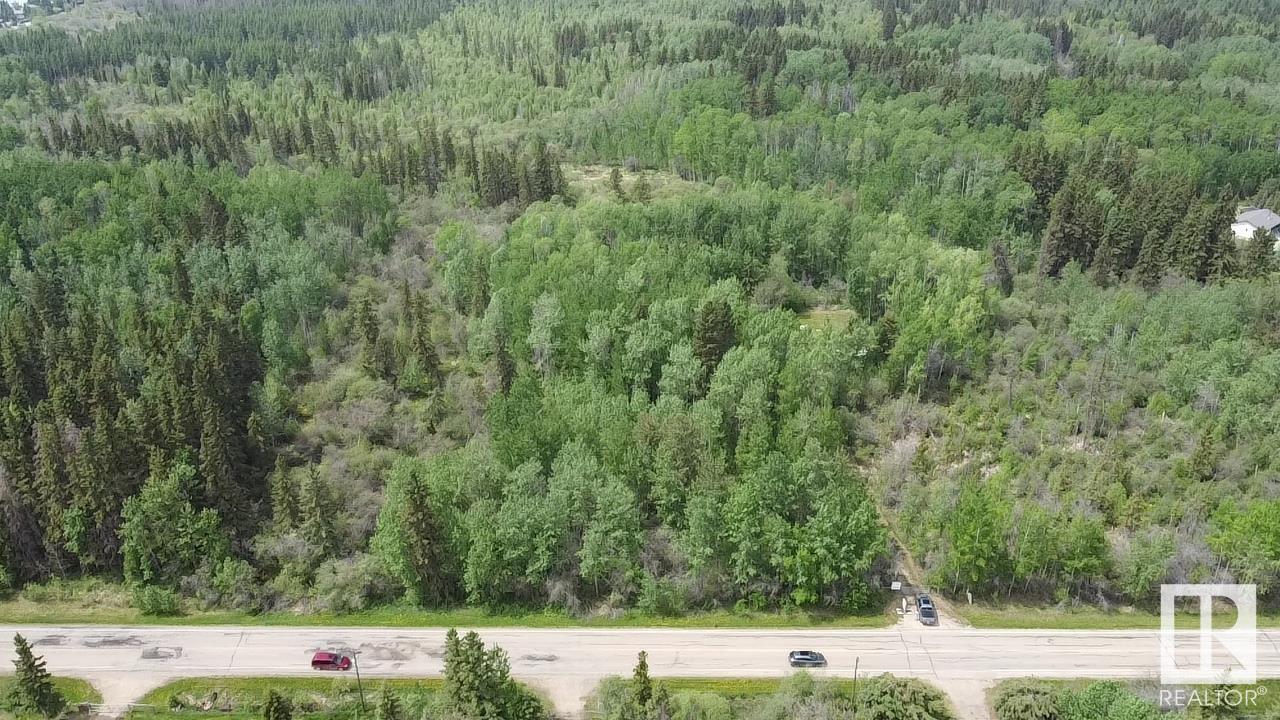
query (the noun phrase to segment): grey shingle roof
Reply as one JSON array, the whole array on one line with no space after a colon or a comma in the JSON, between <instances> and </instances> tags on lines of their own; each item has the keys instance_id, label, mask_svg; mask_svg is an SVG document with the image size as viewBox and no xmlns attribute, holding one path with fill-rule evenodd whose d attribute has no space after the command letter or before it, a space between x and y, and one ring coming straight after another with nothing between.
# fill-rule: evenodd
<instances>
[{"instance_id":1,"label":"grey shingle roof","mask_svg":"<svg viewBox=\"0 0 1280 720\"><path fill-rule=\"evenodd\" d=\"M1268 209L1249 209L1239 214L1236 218L1236 222L1240 222L1247 223L1257 228L1261 228L1269 231L1280 225L1280 216Z\"/></svg>"}]
</instances>

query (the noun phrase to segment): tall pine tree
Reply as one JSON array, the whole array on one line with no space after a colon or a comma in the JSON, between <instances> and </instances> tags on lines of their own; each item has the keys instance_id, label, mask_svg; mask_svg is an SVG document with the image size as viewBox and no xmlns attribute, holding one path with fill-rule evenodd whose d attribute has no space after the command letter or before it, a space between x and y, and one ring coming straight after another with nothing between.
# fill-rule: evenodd
<instances>
[{"instance_id":1,"label":"tall pine tree","mask_svg":"<svg viewBox=\"0 0 1280 720\"><path fill-rule=\"evenodd\" d=\"M37 713L51 718L58 716L66 706L66 700L55 688L43 658L35 656L29 642L21 634L15 634L14 641L16 654L15 665L15 676L7 701L10 708L18 712Z\"/></svg>"}]
</instances>

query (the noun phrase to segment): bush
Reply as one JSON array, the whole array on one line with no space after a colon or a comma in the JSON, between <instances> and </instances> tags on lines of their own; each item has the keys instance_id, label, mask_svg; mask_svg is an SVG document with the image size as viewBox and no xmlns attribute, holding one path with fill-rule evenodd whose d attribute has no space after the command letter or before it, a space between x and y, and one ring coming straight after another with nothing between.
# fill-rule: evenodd
<instances>
[{"instance_id":1,"label":"bush","mask_svg":"<svg viewBox=\"0 0 1280 720\"><path fill-rule=\"evenodd\" d=\"M196 599L202 609L218 607L228 609L243 610L255 613L263 610L263 595L262 586L252 565L246 560L227 557L219 561L204 562L195 573L182 579L179 588L184 596Z\"/></svg>"},{"instance_id":2,"label":"bush","mask_svg":"<svg viewBox=\"0 0 1280 720\"><path fill-rule=\"evenodd\" d=\"M854 720L952 720L953 716L945 699L939 691L926 683L912 678L900 678L887 674L869 682L864 690L859 693Z\"/></svg>"},{"instance_id":3,"label":"bush","mask_svg":"<svg viewBox=\"0 0 1280 720\"><path fill-rule=\"evenodd\" d=\"M717 694L704 692L684 692L676 695L673 699L674 709L673 720L730 720L734 717L731 704L727 699Z\"/></svg>"},{"instance_id":4,"label":"bush","mask_svg":"<svg viewBox=\"0 0 1280 720\"><path fill-rule=\"evenodd\" d=\"M255 571L249 563L242 559L225 558L217 567L212 579L213 588L219 593L219 604L224 607L255 612L262 608L260 585Z\"/></svg>"},{"instance_id":5,"label":"bush","mask_svg":"<svg viewBox=\"0 0 1280 720\"><path fill-rule=\"evenodd\" d=\"M135 588L133 595L133 605L141 611L144 616L171 616L180 614L180 601L178 595L170 589L158 586L146 585Z\"/></svg>"},{"instance_id":6,"label":"bush","mask_svg":"<svg viewBox=\"0 0 1280 720\"><path fill-rule=\"evenodd\" d=\"M1000 686L995 695L993 702L997 720L1058 720L1062 717L1060 705L1060 692L1050 684L1038 681L1014 681Z\"/></svg>"},{"instance_id":7,"label":"bush","mask_svg":"<svg viewBox=\"0 0 1280 720\"><path fill-rule=\"evenodd\" d=\"M368 554L358 554L353 557L326 561L316 572L314 594L318 610L340 613L356 612L367 609L376 603L393 601L400 592L400 585L393 579L380 559Z\"/></svg>"},{"instance_id":8,"label":"bush","mask_svg":"<svg viewBox=\"0 0 1280 720\"><path fill-rule=\"evenodd\" d=\"M640 592L636 604L638 609L647 614L665 617L680 615L685 611L685 602L680 588L676 582L670 579L654 577L646 573L641 583Z\"/></svg>"},{"instance_id":9,"label":"bush","mask_svg":"<svg viewBox=\"0 0 1280 720\"><path fill-rule=\"evenodd\" d=\"M1122 684L1115 681L1102 681L1093 683L1081 691L1069 693L1062 700L1061 720L1090 720L1094 718L1112 718L1128 720L1148 720L1160 716L1156 706L1137 697Z\"/></svg>"},{"instance_id":10,"label":"bush","mask_svg":"<svg viewBox=\"0 0 1280 720\"><path fill-rule=\"evenodd\" d=\"M594 692L588 699L586 703L586 715L592 717L615 717L624 710L630 697L630 689L627 681L620 677L613 676L603 679L597 686Z\"/></svg>"}]
</instances>

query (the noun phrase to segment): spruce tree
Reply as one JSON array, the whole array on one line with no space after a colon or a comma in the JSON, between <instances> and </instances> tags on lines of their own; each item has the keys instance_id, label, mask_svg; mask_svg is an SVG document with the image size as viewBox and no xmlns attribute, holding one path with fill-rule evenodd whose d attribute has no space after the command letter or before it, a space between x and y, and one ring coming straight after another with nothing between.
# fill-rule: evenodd
<instances>
[{"instance_id":1,"label":"spruce tree","mask_svg":"<svg viewBox=\"0 0 1280 720\"><path fill-rule=\"evenodd\" d=\"M65 699L55 688L43 658L35 656L29 642L19 634L15 634L14 641L17 657L14 662L15 668L15 677L7 700L10 708L19 712L36 713L49 717L54 717L61 713L67 703Z\"/></svg>"},{"instance_id":2,"label":"spruce tree","mask_svg":"<svg viewBox=\"0 0 1280 720\"><path fill-rule=\"evenodd\" d=\"M1094 252L1090 273L1095 282L1101 285L1107 285L1113 277L1122 276L1129 268L1133 261L1133 242L1132 215L1127 206L1117 205L1108 211L1106 217L1101 238Z\"/></svg>"},{"instance_id":3,"label":"spruce tree","mask_svg":"<svg viewBox=\"0 0 1280 720\"><path fill-rule=\"evenodd\" d=\"M1134 280L1144 287L1153 288L1160 280L1166 270L1166 261L1164 248L1166 244L1166 238L1159 228L1153 227L1148 229L1142 242L1133 271Z\"/></svg>"},{"instance_id":4,"label":"spruce tree","mask_svg":"<svg viewBox=\"0 0 1280 720\"><path fill-rule=\"evenodd\" d=\"M444 529L432 505L425 483L418 483L405 494L401 515L404 526L404 543L403 551L407 561L416 571L418 584L410 590L420 604L435 604L447 600L450 593L448 578L442 571L450 566L449 547Z\"/></svg>"},{"instance_id":5,"label":"spruce tree","mask_svg":"<svg viewBox=\"0 0 1280 720\"><path fill-rule=\"evenodd\" d=\"M292 480L289 476L287 463L283 454L277 454L274 468L269 478L269 489L273 522L278 528L287 529L295 527L298 523L300 514L298 498Z\"/></svg>"},{"instance_id":6,"label":"spruce tree","mask_svg":"<svg viewBox=\"0 0 1280 720\"><path fill-rule=\"evenodd\" d=\"M402 720L403 714L399 697L396 694L389 686L383 685L380 692L378 702L376 709L376 716L377 720Z\"/></svg>"},{"instance_id":7,"label":"spruce tree","mask_svg":"<svg viewBox=\"0 0 1280 720\"><path fill-rule=\"evenodd\" d=\"M653 683L649 673L649 669L647 661L647 654L644 650L638 653L637 663L634 668L631 684L632 698L636 712L636 717L644 717L653 697Z\"/></svg>"},{"instance_id":8,"label":"spruce tree","mask_svg":"<svg viewBox=\"0 0 1280 720\"><path fill-rule=\"evenodd\" d=\"M721 299L713 299L703 304L696 317L693 338L694 354L698 357L704 367L704 379L708 379L725 354L736 343L736 332L733 312L728 303Z\"/></svg>"},{"instance_id":9,"label":"spruce tree","mask_svg":"<svg viewBox=\"0 0 1280 720\"><path fill-rule=\"evenodd\" d=\"M1206 202L1199 202L1191 207L1182 218L1169 242L1168 264L1187 278L1198 280L1204 279L1208 256L1207 234L1210 230L1207 226L1212 217L1212 208Z\"/></svg>"},{"instance_id":10,"label":"spruce tree","mask_svg":"<svg viewBox=\"0 0 1280 720\"><path fill-rule=\"evenodd\" d=\"M1276 269L1276 247L1280 242L1276 237L1262 229L1257 229L1251 238L1246 241L1243 251L1242 263L1242 274L1247 277L1265 277Z\"/></svg>"},{"instance_id":11,"label":"spruce tree","mask_svg":"<svg viewBox=\"0 0 1280 720\"><path fill-rule=\"evenodd\" d=\"M609 179L609 188L621 202L627 202L627 196L622 185L622 175L621 170L617 167L613 167L610 172Z\"/></svg>"},{"instance_id":12,"label":"spruce tree","mask_svg":"<svg viewBox=\"0 0 1280 720\"><path fill-rule=\"evenodd\" d=\"M998 288L1003 296L1008 297L1014 289L1014 275L1012 270L1007 246L1003 240L997 240L992 247L992 271Z\"/></svg>"},{"instance_id":13,"label":"spruce tree","mask_svg":"<svg viewBox=\"0 0 1280 720\"><path fill-rule=\"evenodd\" d=\"M501 343L494 352L494 360L499 379L499 383L502 393L505 394L510 390L517 370L515 360L507 347L505 343Z\"/></svg>"},{"instance_id":14,"label":"spruce tree","mask_svg":"<svg viewBox=\"0 0 1280 720\"><path fill-rule=\"evenodd\" d=\"M359 344L359 363L367 375L374 378L379 378L383 375L377 348L380 331L380 325L373 299L366 294L361 296L356 302L353 308L353 331Z\"/></svg>"},{"instance_id":15,"label":"spruce tree","mask_svg":"<svg viewBox=\"0 0 1280 720\"><path fill-rule=\"evenodd\" d=\"M312 549L314 558L321 560L332 556L338 549L337 534L334 520L336 513L335 503L327 484L321 477L317 466L312 464L300 488L300 528Z\"/></svg>"},{"instance_id":16,"label":"spruce tree","mask_svg":"<svg viewBox=\"0 0 1280 720\"><path fill-rule=\"evenodd\" d=\"M652 197L652 191L651 186L645 174L642 171L638 176L633 185L631 195L634 202L643 204L648 202Z\"/></svg>"},{"instance_id":17,"label":"spruce tree","mask_svg":"<svg viewBox=\"0 0 1280 720\"><path fill-rule=\"evenodd\" d=\"M1102 220L1098 206L1092 195L1093 190L1088 180L1082 175L1072 175L1054 197L1051 206L1049 222L1043 237L1040 256L1040 270L1043 275L1056 277L1067 264L1074 260L1087 267L1092 259L1094 242L1101 233Z\"/></svg>"},{"instance_id":18,"label":"spruce tree","mask_svg":"<svg viewBox=\"0 0 1280 720\"><path fill-rule=\"evenodd\" d=\"M1193 478L1202 481L1212 480L1217 462L1217 441L1212 427L1208 427L1202 432L1195 449L1188 460L1188 468Z\"/></svg>"},{"instance_id":19,"label":"spruce tree","mask_svg":"<svg viewBox=\"0 0 1280 720\"><path fill-rule=\"evenodd\" d=\"M1222 224L1210 228L1207 243L1206 259L1201 280L1220 282L1240 276L1242 271L1240 253L1232 232L1227 224Z\"/></svg>"},{"instance_id":20,"label":"spruce tree","mask_svg":"<svg viewBox=\"0 0 1280 720\"><path fill-rule=\"evenodd\" d=\"M273 689L269 691L263 707L263 716L264 720L292 720L293 712L292 704L289 700Z\"/></svg>"},{"instance_id":21,"label":"spruce tree","mask_svg":"<svg viewBox=\"0 0 1280 720\"><path fill-rule=\"evenodd\" d=\"M883 4L882 13L882 40L889 41L893 39L895 34L898 23L898 18L896 4L893 0L889 0Z\"/></svg>"},{"instance_id":22,"label":"spruce tree","mask_svg":"<svg viewBox=\"0 0 1280 720\"><path fill-rule=\"evenodd\" d=\"M535 698L510 678L510 664L506 652L497 647L486 649L479 635L472 631L460 636L455 629L450 629L446 637L444 656L444 701L448 710L474 720L532 720L545 717Z\"/></svg>"},{"instance_id":23,"label":"spruce tree","mask_svg":"<svg viewBox=\"0 0 1280 720\"><path fill-rule=\"evenodd\" d=\"M1051 202L1062 185L1065 172L1065 163L1063 159L1049 150L1041 136L1036 136L1034 140L1021 142L1015 145L1011 153L1011 163L1026 182L1031 185L1035 198L1028 213L1028 221L1036 228L1040 227L1047 217Z\"/></svg>"}]
</instances>

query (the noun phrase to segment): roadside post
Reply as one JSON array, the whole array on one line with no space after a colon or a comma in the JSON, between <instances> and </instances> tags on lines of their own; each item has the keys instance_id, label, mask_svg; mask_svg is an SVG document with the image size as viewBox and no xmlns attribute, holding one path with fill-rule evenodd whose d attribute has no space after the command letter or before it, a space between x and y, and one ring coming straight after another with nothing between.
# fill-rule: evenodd
<instances>
[{"instance_id":1,"label":"roadside post","mask_svg":"<svg viewBox=\"0 0 1280 720\"><path fill-rule=\"evenodd\" d=\"M356 674L358 690L360 698L361 708L362 713L367 711L367 710L360 673L358 658L361 651L354 649L350 652L352 652L353 663Z\"/></svg>"}]
</instances>

